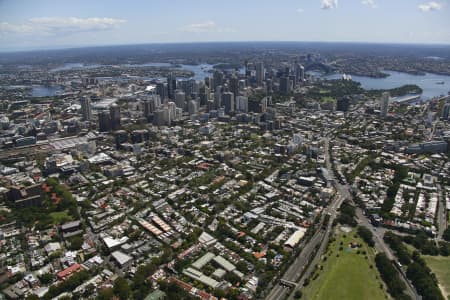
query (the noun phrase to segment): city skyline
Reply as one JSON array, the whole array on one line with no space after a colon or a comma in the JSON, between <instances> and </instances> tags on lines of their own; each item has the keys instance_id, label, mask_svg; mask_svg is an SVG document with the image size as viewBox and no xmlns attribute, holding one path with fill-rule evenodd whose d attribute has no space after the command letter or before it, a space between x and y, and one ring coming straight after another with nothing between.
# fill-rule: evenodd
<instances>
[{"instance_id":1,"label":"city skyline","mask_svg":"<svg viewBox=\"0 0 450 300\"><path fill-rule=\"evenodd\" d=\"M83 0L73 3L48 0L40 1L22 1L1 1L0 6L0 51L8 51L93 46L131 44L241 41L299 41L440 44L450 44L450 4L448 0L431 1L417 0L410 1L362 0L347 1L325 0L286 1L283 6L270 1L256 1L216 3L201 0L193 2L181 1L173 1L169 4L159 0L148 2L138 0L125 2L113 1L96 1L92 3Z\"/></svg>"}]
</instances>

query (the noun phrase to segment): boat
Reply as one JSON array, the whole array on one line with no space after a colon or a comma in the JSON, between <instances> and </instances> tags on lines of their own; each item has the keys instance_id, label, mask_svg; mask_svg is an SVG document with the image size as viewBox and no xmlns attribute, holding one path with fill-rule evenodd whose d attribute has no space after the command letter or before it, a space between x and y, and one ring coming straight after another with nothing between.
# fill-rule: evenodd
<instances>
[{"instance_id":1,"label":"boat","mask_svg":"<svg viewBox=\"0 0 450 300\"><path fill-rule=\"evenodd\" d=\"M436 82L436 84L442 85L446 83L443 81L439 81L441 82Z\"/></svg>"}]
</instances>

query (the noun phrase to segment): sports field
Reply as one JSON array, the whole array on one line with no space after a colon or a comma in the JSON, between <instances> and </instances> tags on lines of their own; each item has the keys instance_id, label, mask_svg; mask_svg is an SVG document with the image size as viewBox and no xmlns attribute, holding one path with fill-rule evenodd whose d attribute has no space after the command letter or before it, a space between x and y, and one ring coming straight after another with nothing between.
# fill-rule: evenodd
<instances>
[{"instance_id":1,"label":"sports field","mask_svg":"<svg viewBox=\"0 0 450 300\"><path fill-rule=\"evenodd\" d=\"M382 282L374 262L374 252L359 238L354 237L355 231L348 233L341 232L337 234L336 239L329 246L324 257L326 256L326 260L322 259L316 271L311 278L307 287L303 289L304 299L309 299L322 300L328 299L341 300L357 300L364 299L379 300L389 298L387 292L381 288ZM349 245L352 243L362 244L362 248L353 248Z\"/></svg>"},{"instance_id":2,"label":"sports field","mask_svg":"<svg viewBox=\"0 0 450 300\"><path fill-rule=\"evenodd\" d=\"M450 299L450 257L438 256L431 256L423 255L422 257L424 258L428 266L436 276L438 280L440 288L446 299Z\"/></svg>"}]
</instances>

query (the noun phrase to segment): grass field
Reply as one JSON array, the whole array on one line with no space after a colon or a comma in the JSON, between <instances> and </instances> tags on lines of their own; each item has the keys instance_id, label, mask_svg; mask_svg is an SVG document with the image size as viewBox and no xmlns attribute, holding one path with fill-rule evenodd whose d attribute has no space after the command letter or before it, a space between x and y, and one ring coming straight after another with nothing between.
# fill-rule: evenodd
<instances>
[{"instance_id":1,"label":"grass field","mask_svg":"<svg viewBox=\"0 0 450 300\"><path fill-rule=\"evenodd\" d=\"M433 272L436 276L438 280L440 286L443 291L444 295L447 299L450 299L450 257L438 256L431 256L423 255L422 257L424 258L428 266Z\"/></svg>"},{"instance_id":2,"label":"grass field","mask_svg":"<svg viewBox=\"0 0 450 300\"><path fill-rule=\"evenodd\" d=\"M379 300L389 298L388 293L381 288L382 282L374 262L374 252L359 238L354 238L354 232L346 233L341 232L336 236L336 240L330 244L325 255L328 259L320 261L320 266L312 277L308 286L303 289L304 299L308 299L323 300L327 299L340 300L357 300L364 299ZM352 241L363 245L361 249L357 249L352 249L349 245ZM366 251L366 255L362 254L363 251ZM344 249L339 250L340 246ZM364 258L367 254L368 259ZM372 270L369 265L373 266ZM359 250L360 254L356 253ZM324 269L320 270L321 266Z\"/></svg>"},{"instance_id":3,"label":"grass field","mask_svg":"<svg viewBox=\"0 0 450 300\"><path fill-rule=\"evenodd\" d=\"M59 224L73 220L72 219L72 217L68 215L68 211L66 209L65 211L57 212L50 213L50 217L52 218L53 222L53 224Z\"/></svg>"}]
</instances>

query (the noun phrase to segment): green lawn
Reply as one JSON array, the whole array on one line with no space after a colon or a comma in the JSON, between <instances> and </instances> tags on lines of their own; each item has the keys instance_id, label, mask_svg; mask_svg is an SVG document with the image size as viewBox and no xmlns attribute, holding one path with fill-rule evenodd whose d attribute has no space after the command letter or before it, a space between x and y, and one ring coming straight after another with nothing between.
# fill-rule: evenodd
<instances>
[{"instance_id":1,"label":"green lawn","mask_svg":"<svg viewBox=\"0 0 450 300\"><path fill-rule=\"evenodd\" d=\"M309 299L324 300L328 299L339 300L357 300L364 299L379 300L389 298L388 293L380 288L382 281L379 275L374 262L374 252L365 245L360 238L354 238L354 231L350 233L339 233L335 241L330 244L326 254L327 259L319 264L323 266L323 270L318 269L315 273L319 275L315 280L313 275L308 286L304 288L304 299ZM357 254L358 249L352 249L348 246L351 241L364 244L360 251L366 251L368 258L367 260L363 254ZM343 250L339 250L341 240L343 243ZM373 265L371 270L369 265Z\"/></svg>"},{"instance_id":2,"label":"green lawn","mask_svg":"<svg viewBox=\"0 0 450 300\"><path fill-rule=\"evenodd\" d=\"M59 224L73 220L72 219L72 217L68 215L68 211L66 210L63 211L50 213L50 217L52 218L53 222L53 224Z\"/></svg>"},{"instance_id":3,"label":"green lawn","mask_svg":"<svg viewBox=\"0 0 450 300\"><path fill-rule=\"evenodd\" d=\"M422 257L424 258L428 266L433 272L436 276L438 280L440 287L444 290L446 298L450 299L450 257L436 256L431 256L423 255Z\"/></svg>"}]
</instances>

